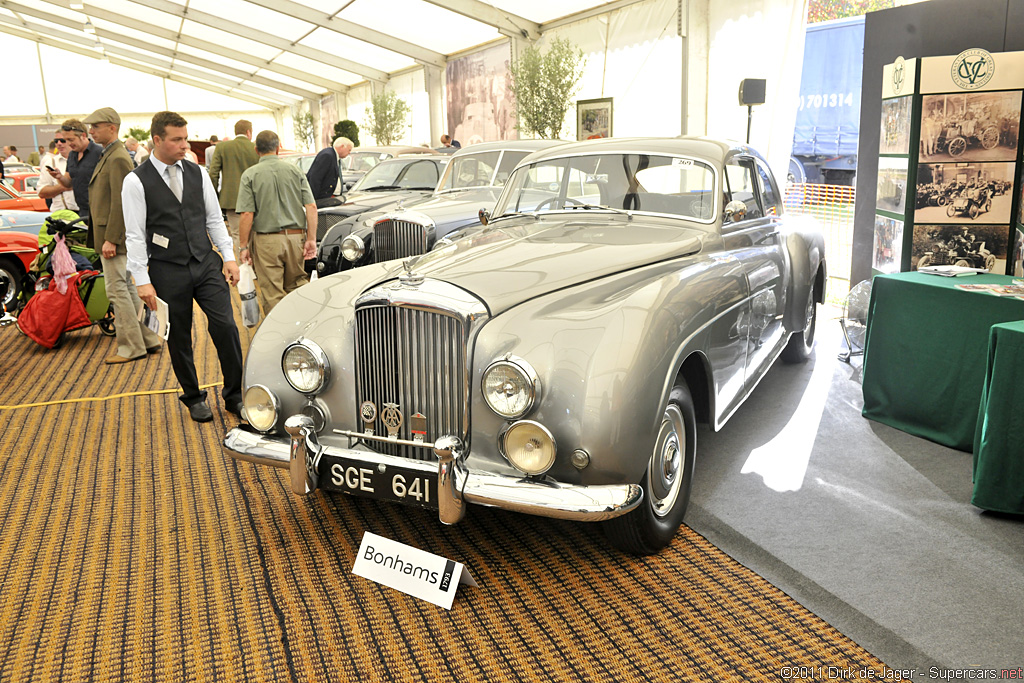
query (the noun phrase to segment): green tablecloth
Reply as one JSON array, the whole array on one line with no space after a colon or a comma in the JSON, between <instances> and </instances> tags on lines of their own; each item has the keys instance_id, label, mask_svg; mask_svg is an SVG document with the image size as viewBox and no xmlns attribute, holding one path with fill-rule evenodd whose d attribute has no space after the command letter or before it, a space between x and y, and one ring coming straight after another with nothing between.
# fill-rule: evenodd
<instances>
[{"instance_id":1,"label":"green tablecloth","mask_svg":"<svg viewBox=\"0 0 1024 683\"><path fill-rule=\"evenodd\" d=\"M1024 300L957 289L960 284L1010 284L1012 278L1000 275L980 275L950 278L913 272L879 276L874 279L870 301L863 373L864 416L909 433L964 451L972 451L986 369L989 329L994 324L1024 319Z\"/></svg>"},{"instance_id":2,"label":"green tablecloth","mask_svg":"<svg viewBox=\"0 0 1024 683\"><path fill-rule=\"evenodd\" d=\"M972 504L993 511L1024 514L1024 321L994 325L991 329L988 353L988 361L974 444L974 489Z\"/></svg>"}]
</instances>

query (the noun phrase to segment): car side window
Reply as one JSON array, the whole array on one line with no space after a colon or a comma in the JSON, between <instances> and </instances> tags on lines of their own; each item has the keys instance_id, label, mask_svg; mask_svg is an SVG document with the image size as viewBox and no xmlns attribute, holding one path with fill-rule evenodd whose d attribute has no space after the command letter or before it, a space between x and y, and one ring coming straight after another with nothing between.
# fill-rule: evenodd
<instances>
[{"instance_id":1,"label":"car side window","mask_svg":"<svg viewBox=\"0 0 1024 683\"><path fill-rule=\"evenodd\" d=\"M761 161L757 160L756 164L761 193L762 206L764 207L765 214L771 216L780 216L782 213L782 207L778 195L778 191L771 174L765 164Z\"/></svg>"},{"instance_id":2,"label":"car side window","mask_svg":"<svg viewBox=\"0 0 1024 683\"><path fill-rule=\"evenodd\" d=\"M739 201L744 203L747 208L745 218L747 220L763 217L758 198L760 192L755 179L752 160L743 158L734 158L725 166L727 186L727 203L731 201Z\"/></svg>"},{"instance_id":3,"label":"car side window","mask_svg":"<svg viewBox=\"0 0 1024 683\"><path fill-rule=\"evenodd\" d=\"M412 163L407 169L402 181L402 185L410 187L428 186L432 187L436 185L439 180L437 166L431 161L418 161Z\"/></svg>"}]
</instances>

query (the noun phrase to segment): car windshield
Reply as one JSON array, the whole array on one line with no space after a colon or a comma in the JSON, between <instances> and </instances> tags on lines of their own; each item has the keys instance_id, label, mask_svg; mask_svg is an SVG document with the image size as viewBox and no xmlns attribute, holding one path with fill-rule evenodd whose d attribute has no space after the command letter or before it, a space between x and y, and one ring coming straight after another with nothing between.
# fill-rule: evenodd
<instances>
[{"instance_id":1,"label":"car windshield","mask_svg":"<svg viewBox=\"0 0 1024 683\"><path fill-rule=\"evenodd\" d=\"M343 159L343 169L356 172L367 172L382 161L391 157L389 153L373 152L365 152L353 151L348 156Z\"/></svg>"},{"instance_id":2,"label":"car windshield","mask_svg":"<svg viewBox=\"0 0 1024 683\"><path fill-rule=\"evenodd\" d=\"M367 191L377 189L422 189L433 190L438 183L440 173L439 166L443 168L448 160L419 159L419 160L402 159L400 160L389 160L379 164L371 169L352 187L352 191Z\"/></svg>"},{"instance_id":3,"label":"car windshield","mask_svg":"<svg viewBox=\"0 0 1024 683\"><path fill-rule=\"evenodd\" d=\"M438 191L456 190L470 187L501 186L505 184L514 168L529 152L525 151L499 150L457 156L450 161Z\"/></svg>"},{"instance_id":4,"label":"car windshield","mask_svg":"<svg viewBox=\"0 0 1024 683\"><path fill-rule=\"evenodd\" d=\"M601 154L543 160L516 170L495 207L494 218L515 213L587 210L605 210L673 215L708 223L714 219L716 201L715 174L710 163L693 158L661 155L631 153L627 154Z\"/></svg>"}]
</instances>

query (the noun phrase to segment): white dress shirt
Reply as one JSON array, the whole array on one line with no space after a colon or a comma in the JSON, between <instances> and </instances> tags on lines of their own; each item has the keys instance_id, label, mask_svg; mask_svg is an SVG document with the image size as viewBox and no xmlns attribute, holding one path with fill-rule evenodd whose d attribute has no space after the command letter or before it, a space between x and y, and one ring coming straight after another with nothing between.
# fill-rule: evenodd
<instances>
[{"instance_id":1,"label":"white dress shirt","mask_svg":"<svg viewBox=\"0 0 1024 683\"><path fill-rule=\"evenodd\" d=\"M60 154L45 153L40 162L42 169L37 186L38 190L59 183L44 169L48 165L54 167L63 175L66 171L67 159ZM69 189L51 198L50 211L69 209L77 212L78 206L72 189Z\"/></svg>"},{"instance_id":2,"label":"white dress shirt","mask_svg":"<svg viewBox=\"0 0 1024 683\"><path fill-rule=\"evenodd\" d=\"M136 173L129 173L124 180L122 188L122 204L126 230L127 267L137 286L151 283L148 273L148 256L146 226L147 212L144 189L140 179ZM225 261L234 261L233 242L224 224L218 198L205 169L198 167L201 172L206 220L206 228L212 242ZM166 165L153 154L148 159L164 181L170 187ZM184 180L183 170L184 160L176 163L182 184ZM190 201L187 196L183 200Z\"/></svg>"}]
</instances>

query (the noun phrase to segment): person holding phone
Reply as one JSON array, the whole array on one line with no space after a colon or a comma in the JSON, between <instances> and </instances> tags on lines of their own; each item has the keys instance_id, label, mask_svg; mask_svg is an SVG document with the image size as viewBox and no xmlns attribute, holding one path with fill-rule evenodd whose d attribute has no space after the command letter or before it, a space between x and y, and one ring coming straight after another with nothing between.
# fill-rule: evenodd
<instances>
[{"instance_id":1,"label":"person holding phone","mask_svg":"<svg viewBox=\"0 0 1024 683\"><path fill-rule=\"evenodd\" d=\"M71 189L78 207L77 211L81 217L89 217L89 185L94 171L103 152L103 147L88 138L85 123L77 119L67 119L62 123L58 131L58 137L64 137L69 151L65 173L46 170L65 189ZM101 245L94 245L98 251Z\"/></svg>"},{"instance_id":2,"label":"person holding phone","mask_svg":"<svg viewBox=\"0 0 1024 683\"><path fill-rule=\"evenodd\" d=\"M44 155L41 161L43 168L39 174L38 193L41 198L50 200L50 207L51 211L66 209L78 212L78 205L75 199L73 190L66 188L56 180L56 176L63 176L67 171L67 160L70 150L63 131L58 130L52 144L55 148L55 152Z\"/></svg>"}]
</instances>

